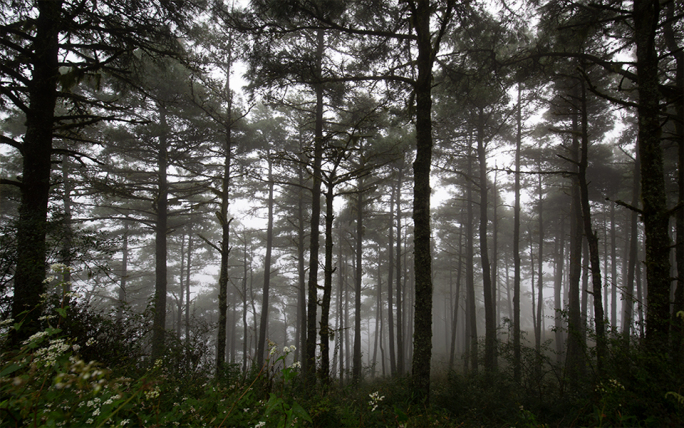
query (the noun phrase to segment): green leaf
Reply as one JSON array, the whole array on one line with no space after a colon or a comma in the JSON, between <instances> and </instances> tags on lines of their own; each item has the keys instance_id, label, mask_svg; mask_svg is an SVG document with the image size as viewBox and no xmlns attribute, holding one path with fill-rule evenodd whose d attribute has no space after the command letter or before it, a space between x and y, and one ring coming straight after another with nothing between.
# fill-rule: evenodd
<instances>
[{"instance_id":1,"label":"green leaf","mask_svg":"<svg viewBox=\"0 0 684 428\"><path fill-rule=\"evenodd\" d=\"M292 406L292 410L294 414L298 417L303 419L311 423L312 423L312 420L307 411L296 402L293 402Z\"/></svg>"},{"instance_id":2,"label":"green leaf","mask_svg":"<svg viewBox=\"0 0 684 428\"><path fill-rule=\"evenodd\" d=\"M19 365L15 363L13 363L8 366L4 368L0 374L0 378L4 377L20 369L22 366Z\"/></svg>"},{"instance_id":3,"label":"green leaf","mask_svg":"<svg viewBox=\"0 0 684 428\"><path fill-rule=\"evenodd\" d=\"M62 318L66 318L67 312L65 308L55 308L55 310Z\"/></svg>"}]
</instances>

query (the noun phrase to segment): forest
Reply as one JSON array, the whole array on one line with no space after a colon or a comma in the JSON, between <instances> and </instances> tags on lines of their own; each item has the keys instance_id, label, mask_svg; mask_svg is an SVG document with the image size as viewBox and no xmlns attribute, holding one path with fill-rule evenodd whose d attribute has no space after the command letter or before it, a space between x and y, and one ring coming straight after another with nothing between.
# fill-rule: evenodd
<instances>
[{"instance_id":1,"label":"forest","mask_svg":"<svg viewBox=\"0 0 684 428\"><path fill-rule=\"evenodd\" d=\"M675 0L0 0L0 427L424 427L681 426L684 422L684 275L684 160L684 3Z\"/></svg>"}]
</instances>

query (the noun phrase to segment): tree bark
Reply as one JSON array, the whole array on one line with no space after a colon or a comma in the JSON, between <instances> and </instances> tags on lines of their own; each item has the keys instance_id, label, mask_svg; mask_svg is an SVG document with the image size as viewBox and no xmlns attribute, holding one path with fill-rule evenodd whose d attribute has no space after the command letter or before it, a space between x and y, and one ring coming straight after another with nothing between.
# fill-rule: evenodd
<instances>
[{"instance_id":1,"label":"tree bark","mask_svg":"<svg viewBox=\"0 0 684 428\"><path fill-rule=\"evenodd\" d=\"M325 46L325 31L318 29L317 34L316 63L316 74L319 80L314 86L316 97L313 173L311 216L310 253L308 289L307 320L307 332L306 355L304 365L304 371L307 384L314 385L316 381L316 333L319 247L320 210L321 186L322 179L321 174L321 167L324 148L323 135L323 85L320 81L322 77L322 63Z\"/></svg>"},{"instance_id":2,"label":"tree bark","mask_svg":"<svg viewBox=\"0 0 684 428\"><path fill-rule=\"evenodd\" d=\"M491 268L489 260L488 247L488 236L487 232L488 220L488 197L486 151L484 140L484 117L482 111L478 117L477 142L477 148L479 168L480 200L479 233L480 245L481 263L483 278L483 285L485 316L485 344L484 367L486 372L491 373L494 369L496 365L496 328L494 303L492 297Z\"/></svg>"},{"instance_id":3,"label":"tree bark","mask_svg":"<svg viewBox=\"0 0 684 428\"><path fill-rule=\"evenodd\" d=\"M397 315L397 374L402 377L405 371L404 364L405 357L403 328L402 305L402 296L403 292L402 281L402 265L401 261L402 251L401 246L402 242L401 237L401 196L403 172L403 158L402 163L399 167L398 171L396 201L396 281L396 293Z\"/></svg>"},{"instance_id":4,"label":"tree bark","mask_svg":"<svg viewBox=\"0 0 684 428\"><path fill-rule=\"evenodd\" d=\"M521 380L521 339L520 310L520 285L521 279L520 240L520 192L521 188L520 177L520 164L522 136L522 102L521 98L522 92L520 83L518 83L517 127L515 162L515 178L514 191L515 195L514 208L514 224L513 247L514 271L513 304L513 352L514 380L519 383Z\"/></svg>"},{"instance_id":5,"label":"tree bark","mask_svg":"<svg viewBox=\"0 0 684 428\"><path fill-rule=\"evenodd\" d=\"M645 260L648 289L646 323L646 341L649 348L656 352L666 352L670 322L670 262L669 258L670 242L668 231L669 213L667 206L661 139L659 79L659 63L656 45L656 31L659 22L660 4L659 0L633 0L633 15L635 38L638 93L639 152L641 164L641 186L642 216L645 228Z\"/></svg>"},{"instance_id":6,"label":"tree bark","mask_svg":"<svg viewBox=\"0 0 684 428\"><path fill-rule=\"evenodd\" d=\"M157 180L158 192L154 209L156 213L155 232L155 279L154 312L153 330L151 356L154 362L163 355L165 344L167 285L167 243L168 221L168 200L169 186L167 177L168 159L168 127L166 117L166 107L159 102L158 109L161 132L158 137L157 158Z\"/></svg>"},{"instance_id":7,"label":"tree bark","mask_svg":"<svg viewBox=\"0 0 684 428\"><path fill-rule=\"evenodd\" d=\"M327 183L326 204L325 243L325 255L324 276L323 297L321 305L320 338L321 359L320 366L320 377L323 384L327 386L330 382L329 340L330 334L329 318L332 289L333 265L333 249L334 191L335 173L333 172L329 178Z\"/></svg>"},{"instance_id":8,"label":"tree bark","mask_svg":"<svg viewBox=\"0 0 684 428\"><path fill-rule=\"evenodd\" d=\"M592 282L592 294L594 306L594 320L596 332L596 339L597 369L601 374L603 366L603 360L606 354L606 348L603 304L602 299L602 283L598 239L592 225L586 174L588 166L588 148L589 142L586 92L584 86L584 80L581 80L581 136L580 161L578 167L578 175L584 233L588 243Z\"/></svg>"},{"instance_id":9,"label":"tree bark","mask_svg":"<svg viewBox=\"0 0 684 428\"><path fill-rule=\"evenodd\" d=\"M265 347L266 337L266 328L268 324L269 301L272 253L273 241L273 220L274 190L274 185L272 169L272 163L270 152L267 152L268 170L268 200L267 205L268 213L267 228L266 251L264 262L264 282L262 296L261 318L257 351L257 366L262 368L266 351Z\"/></svg>"},{"instance_id":10,"label":"tree bark","mask_svg":"<svg viewBox=\"0 0 684 428\"><path fill-rule=\"evenodd\" d=\"M22 147L23 160L21 194L17 235L17 261L14 279L14 293L12 307L12 316L15 322L23 321L21 329L12 331L10 339L13 345L17 346L24 340L39 330L38 318L42 315L40 295L45 292L46 256L46 236L48 201L49 197L54 115L57 97L58 65L58 41L62 8L62 0L56 1L37 1L38 15L34 22L36 33L33 39L33 48L31 80L28 85L29 107L26 113L26 131Z\"/></svg>"},{"instance_id":11,"label":"tree bark","mask_svg":"<svg viewBox=\"0 0 684 428\"><path fill-rule=\"evenodd\" d=\"M361 316L361 301L362 279L363 272L362 263L363 239L363 218L364 202L363 198L365 189L364 187L363 178L359 178L357 192L357 206L355 254L356 258L355 281L355 304L354 343L352 371L352 384L359 385L361 378Z\"/></svg>"}]
</instances>

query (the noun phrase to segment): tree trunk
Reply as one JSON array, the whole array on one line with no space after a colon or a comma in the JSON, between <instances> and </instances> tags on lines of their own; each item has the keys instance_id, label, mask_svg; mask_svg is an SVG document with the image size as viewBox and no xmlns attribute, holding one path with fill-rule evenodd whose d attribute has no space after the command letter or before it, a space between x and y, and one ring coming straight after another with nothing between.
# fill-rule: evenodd
<instances>
[{"instance_id":1,"label":"tree trunk","mask_svg":"<svg viewBox=\"0 0 684 428\"><path fill-rule=\"evenodd\" d=\"M649 348L655 352L666 351L670 321L670 266L669 253L670 249L669 228L669 212L667 206L661 139L659 80L659 62L656 47L656 30L659 26L660 2L656 0L633 0L633 16L635 36L638 94L639 152L641 164L641 184L642 216L645 228L645 260L648 289L646 323L646 341Z\"/></svg>"},{"instance_id":2,"label":"tree trunk","mask_svg":"<svg viewBox=\"0 0 684 428\"><path fill-rule=\"evenodd\" d=\"M190 234L189 232L188 239L188 254L187 259L186 282L186 288L185 290L186 294L185 305L186 303L185 314L185 323L186 343L190 344L190 285L192 253L193 249L192 228Z\"/></svg>"},{"instance_id":3,"label":"tree trunk","mask_svg":"<svg viewBox=\"0 0 684 428\"><path fill-rule=\"evenodd\" d=\"M564 347L563 323L562 310L563 310L562 301L562 286L564 269L565 231L565 215L562 214L559 234L556 241L554 283L554 320L557 364L561 364Z\"/></svg>"},{"instance_id":4,"label":"tree trunk","mask_svg":"<svg viewBox=\"0 0 684 428\"><path fill-rule=\"evenodd\" d=\"M357 199L356 237L355 250L356 261L355 278L355 304L354 343L352 373L352 384L359 385L361 378L362 361L361 356L361 299L362 277L363 273L362 264L363 236L363 211L364 207L363 194L365 190L363 180L364 179L358 178Z\"/></svg>"},{"instance_id":5,"label":"tree trunk","mask_svg":"<svg viewBox=\"0 0 684 428\"><path fill-rule=\"evenodd\" d=\"M520 164L522 132L522 117L521 84L518 83L517 129L516 142L515 165L515 183L514 191L515 195L514 210L514 224L513 247L514 271L513 304L513 352L514 380L519 383L521 380L521 349L520 298L521 267L520 254L520 192L521 188L520 177Z\"/></svg>"},{"instance_id":6,"label":"tree trunk","mask_svg":"<svg viewBox=\"0 0 684 428\"><path fill-rule=\"evenodd\" d=\"M128 274L129 242L129 222L128 218L123 220L124 229L122 235L122 259L121 278L118 292L117 313L117 320L120 321L123 319L123 311L127 303L127 299L126 294Z\"/></svg>"},{"instance_id":7,"label":"tree trunk","mask_svg":"<svg viewBox=\"0 0 684 428\"><path fill-rule=\"evenodd\" d=\"M391 376L396 376L396 367L395 346L394 341L395 337L394 326L393 289L393 285L394 265L395 261L394 254L394 213L395 189L394 184L392 184L391 194L390 199L389 228L388 232L389 236L389 253L388 257L389 261L388 278L388 328L389 346L390 372Z\"/></svg>"},{"instance_id":8,"label":"tree trunk","mask_svg":"<svg viewBox=\"0 0 684 428\"><path fill-rule=\"evenodd\" d=\"M582 267L582 254L583 228L578 176L573 174L571 181L571 210L570 253L568 295L568 333L565 371L566 377L572 381L576 380L584 371L584 343L583 338L584 330L582 322L580 303L580 283ZM571 159L576 162L573 166L576 172L579 161L579 141L577 137L578 130L577 117L573 114L573 138L571 150Z\"/></svg>"},{"instance_id":9,"label":"tree trunk","mask_svg":"<svg viewBox=\"0 0 684 428\"><path fill-rule=\"evenodd\" d=\"M59 25L61 18L62 1L37 1L38 15L33 23L36 29L36 33L33 39L32 74L28 87L29 105L26 114L26 131L22 147L23 160L21 194L17 235L17 261L14 279L14 293L12 307L12 318L17 322L24 321L20 330L12 330L11 343L17 346L24 340L39 330L39 318L42 314L40 296L45 292L46 248L46 234L48 203L50 188L51 156L52 151L54 112L57 98L58 64L58 39L60 31Z\"/></svg>"},{"instance_id":10,"label":"tree trunk","mask_svg":"<svg viewBox=\"0 0 684 428\"><path fill-rule=\"evenodd\" d=\"M272 161L270 155L270 151L267 152L268 170L268 200L267 204L268 208L267 232L266 247L266 252L264 260L264 282L262 296L261 316L257 352L257 366L262 367L266 351L265 347L266 335L266 328L268 324L269 300L273 238L273 224L274 184L272 170Z\"/></svg>"},{"instance_id":11,"label":"tree trunk","mask_svg":"<svg viewBox=\"0 0 684 428\"><path fill-rule=\"evenodd\" d=\"M592 226L590 204L589 206L588 186L586 175L588 164L588 147L589 143L586 92L584 86L584 80L580 80L581 84L581 154L578 171L584 232L588 243L591 268L592 284L592 294L594 305L594 318L597 341L596 347L597 359L597 367L600 374L603 366L603 359L606 354L606 348L604 320L604 312L602 298L602 285L598 238Z\"/></svg>"},{"instance_id":12,"label":"tree trunk","mask_svg":"<svg viewBox=\"0 0 684 428\"><path fill-rule=\"evenodd\" d=\"M454 302L454 308L452 316L451 335L449 362L449 371L453 370L455 355L455 348L458 316L460 301L460 293L462 265L462 245L463 229L461 225L459 228L459 249L457 270L456 287Z\"/></svg>"},{"instance_id":13,"label":"tree trunk","mask_svg":"<svg viewBox=\"0 0 684 428\"><path fill-rule=\"evenodd\" d=\"M684 53L677 43L676 32L673 25L675 18L675 2L667 2L666 7L667 19L664 28L665 39L669 50L675 58L676 64L676 75L675 79L676 91L679 95L675 100L675 134L678 150L678 204L684 204L684 96L680 95L684 94ZM680 208L676 213L676 226L677 230L676 241L676 254L677 280L674 301L672 328L672 349L671 354L678 364L682 364L682 348L684 340L684 331L681 319L677 319L677 315L680 311L684 311L684 209Z\"/></svg>"},{"instance_id":14,"label":"tree trunk","mask_svg":"<svg viewBox=\"0 0 684 428\"><path fill-rule=\"evenodd\" d=\"M330 379L329 345L330 329L329 322L330 304L332 289L333 265L333 245L334 197L335 173L333 172L329 178L327 183L326 204L325 243L325 254L324 277L323 297L321 305L320 338L321 361L320 362L320 377L324 385L329 385Z\"/></svg>"},{"instance_id":15,"label":"tree trunk","mask_svg":"<svg viewBox=\"0 0 684 428\"><path fill-rule=\"evenodd\" d=\"M473 223L474 219L473 208L472 182L469 178L466 187L466 201L467 205L466 210L467 214L466 223L466 277L467 299L467 330L468 330L466 351L468 360L470 363L470 368L473 372L477 372L479 363L478 359L477 332L477 313L474 282L474 258L473 254L474 242L474 236ZM472 177L472 163L468 161L467 173L468 177ZM469 161L472 155L471 141L469 135L468 156Z\"/></svg>"},{"instance_id":16,"label":"tree trunk","mask_svg":"<svg viewBox=\"0 0 684 428\"><path fill-rule=\"evenodd\" d=\"M324 149L323 134L323 84L319 82L314 85L316 97L313 175L311 214L310 255L308 289L307 328L306 356L303 370L306 374L306 382L310 385L314 385L316 380L316 334L319 249L320 206L321 190L321 168ZM317 30L316 73L319 81L322 77L322 63L325 46L325 34L323 30Z\"/></svg>"},{"instance_id":17,"label":"tree trunk","mask_svg":"<svg viewBox=\"0 0 684 428\"><path fill-rule=\"evenodd\" d=\"M481 263L483 278L483 285L485 316L485 344L484 367L486 372L491 373L494 369L496 365L496 328L494 303L492 297L491 269L488 252L488 237L487 233L488 219L488 196L487 175L486 152L484 140L484 123L485 119L482 112L478 116L477 143L477 148L479 168L480 200L480 212L479 231Z\"/></svg>"},{"instance_id":18,"label":"tree trunk","mask_svg":"<svg viewBox=\"0 0 684 428\"><path fill-rule=\"evenodd\" d=\"M157 178L158 192L155 207L156 216L155 233L155 280L154 315L151 356L153 362L163 355L165 344L167 285L167 262L168 202L169 185L167 179L168 157L168 127L166 119L166 108L161 102L158 106L159 112L159 123L161 131L158 142L157 155Z\"/></svg>"},{"instance_id":19,"label":"tree trunk","mask_svg":"<svg viewBox=\"0 0 684 428\"><path fill-rule=\"evenodd\" d=\"M225 361L225 356L227 329L227 290L229 279L228 267L230 248L229 243L231 219L228 219L228 212L230 193L230 179L232 156L232 98L230 90L230 75L232 63L232 47L228 47L229 54L226 73L226 92L228 99L224 129L225 134L223 175L221 178L220 211L217 215L221 228L220 257L221 255L218 296L219 314L217 345L216 373L219 377ZM229 43L232 43L232 38Z\"/></svg>"},{"instance_id":20,"label":"tree trunk","mask_svg":"<svg viewBox=\"0 0 684 428\"><path fill-rule=\"evenodd\" d=\"M402 253L401 246L402 242L401 237L401 196L403 172L403 159L400 167L399 165L397 183L396 206L396 227L396 293L397 315L397 373L400 377L404 375L404 362L405 358L404 344L402 308L402 278L403 280L401 259Z\"/></svg>"}]
</instances>

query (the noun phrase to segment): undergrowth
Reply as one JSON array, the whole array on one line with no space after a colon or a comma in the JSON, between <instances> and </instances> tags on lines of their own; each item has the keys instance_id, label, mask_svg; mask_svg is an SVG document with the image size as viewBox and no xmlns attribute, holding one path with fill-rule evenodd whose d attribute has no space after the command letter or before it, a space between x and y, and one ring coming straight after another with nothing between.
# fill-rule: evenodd
<instances>
[{"instance_id":1,"label":"undergrowth","mask_svg":"<svg viewBox=\"0 0 684 428\"><path fill-rule=\"evenodd\" d=\"M673 358L648 352L637 344L614 334L601 373L597 371L591 349L586 349L586 364L580 379L564 378L563 366L546 347L540 355L531 348L523 348L521 380L515 381L512 367L512 350L504 343L499 348L499 367L491 373L480 371L446 371L433 374L430 404L416 403L411 395L408 377L366 379L357 385L340 386L338 380L325 387L304 385L298 363L287 364L287 357L296 350L294 346L282 348L271 342L267 363L244 374L237 365L226 364L216 375L206 345L169 339L168 353L154 362L146 356L144 341L149 327L144 314L134 321L96 315L72 301L74 296L63 293L45 297L47 310L43 317L44 329L22 343L20 349L9 349L5 342L0 365L0 427L278 427L474 427L641 426L646 427L681 426L684 421L684 395L680 364ZM5 340L13 329L20 328L20 322L6 320L0 324L0 338Z\"/></svg>"}]
</instances>

